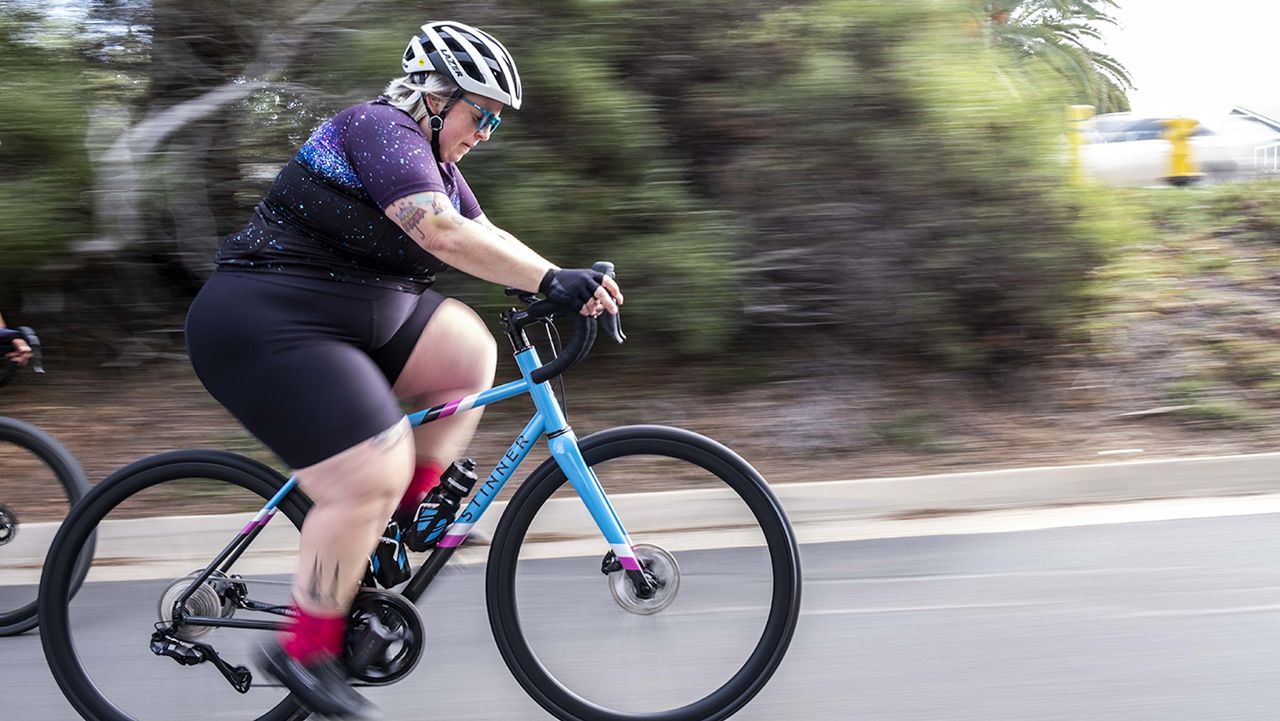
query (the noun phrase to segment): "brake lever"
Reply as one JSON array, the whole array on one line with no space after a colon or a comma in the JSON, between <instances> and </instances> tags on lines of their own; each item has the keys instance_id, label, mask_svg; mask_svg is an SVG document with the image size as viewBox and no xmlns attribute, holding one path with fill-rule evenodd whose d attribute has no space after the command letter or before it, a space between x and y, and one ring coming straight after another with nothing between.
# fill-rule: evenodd
<instances>
[{"instance_id":1,"label":"brake lever","mask_svg":"<svg viewBox=\"0 0 1280 721\"><path fill-rule=\"evenodd\" d=\"M616 343L621 344L626 340L626 336L622 329L621 324L620 314L610 314L606 312L597 317L598 323L603 329L607 335L613 339Z\"/></svg>"},{"instance_id":2,"label":"brake lever","mask_svg":"<svg viewBox=\"0 0 1280 721\"><path fill-rule=\"evenodd\" d=\"M616 343L621 344L626 340L626 336L622 329L620 311L617 315L606 312L597 317L598 324ZM605 261L597 261L591 268L596 271L616 279L615 268L613 263Z\"/></svg>"},{"instance_id":3,"label":"brake lever","mask_svg":"<svg viewBox=\"0 0 1280 721\"><path fill-rule=\"evenodd\" d=\"M40 341L34 330L28 326L20 326L18 329L23 335L28 344L33 351L31 361L32 370L36 373L42 374L45 373L42 363L42 349Z\"/></svg>"}]
</instances>

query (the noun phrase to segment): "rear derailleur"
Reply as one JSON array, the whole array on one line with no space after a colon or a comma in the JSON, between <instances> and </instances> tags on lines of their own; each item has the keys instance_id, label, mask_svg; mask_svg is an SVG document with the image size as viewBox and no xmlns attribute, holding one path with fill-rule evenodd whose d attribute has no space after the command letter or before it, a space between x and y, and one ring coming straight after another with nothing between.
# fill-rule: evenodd
<instances>
[{"instance_id":1,"label":"rear derailleur","mask_svg":"<svg viewBox=\"0 0 1280 721\"><path fill-rule=\"evenodd\" d=\"M208 661L212 663L237 692L242 694L247 693L252 683L252 673L245 666L232 666L222 659L212 646L199 642L179 639L164 630L158 630L152 634L150 648L155 655L171 657L183 666L192 666Z\"/></svg>"}]
</instances>

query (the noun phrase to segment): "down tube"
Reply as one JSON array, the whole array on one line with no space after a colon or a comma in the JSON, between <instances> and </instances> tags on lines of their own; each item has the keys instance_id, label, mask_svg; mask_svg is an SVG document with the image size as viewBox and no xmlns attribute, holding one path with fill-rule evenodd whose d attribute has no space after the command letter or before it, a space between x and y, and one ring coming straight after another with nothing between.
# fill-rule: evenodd
<instances>
[{"instance_id":1,"label":"down tube","mask_svg":"<svg viewBox=\"0 0 1280 721\"><path fill-rule=\"evenodd\" d=\"M455 548L461 545L502 488L509 480L533 446L540 438L544 431L545 422L541 413L537 413L517 438L486 479L477 489L472 499L446 531L438 546L442 548Z\"/></svg>"}]
</instances>

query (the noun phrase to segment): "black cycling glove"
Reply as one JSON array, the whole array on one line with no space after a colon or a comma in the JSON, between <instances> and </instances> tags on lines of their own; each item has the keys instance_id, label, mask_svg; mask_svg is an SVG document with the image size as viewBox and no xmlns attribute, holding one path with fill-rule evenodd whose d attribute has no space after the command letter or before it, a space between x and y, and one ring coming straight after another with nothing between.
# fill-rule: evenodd
<instances>
[{"instance_id":1,"label":"black cycling glove","mask_svg":"<svg viewBox=\"0 0 1280 721\"><path fill-rule=\"evenodd\" d=\"M539 290L547 299L576 311L580 310L593 296L602 283L605 274L589 269L551 269L544 276L539 286Z\"/></svg>"}]
</instances>

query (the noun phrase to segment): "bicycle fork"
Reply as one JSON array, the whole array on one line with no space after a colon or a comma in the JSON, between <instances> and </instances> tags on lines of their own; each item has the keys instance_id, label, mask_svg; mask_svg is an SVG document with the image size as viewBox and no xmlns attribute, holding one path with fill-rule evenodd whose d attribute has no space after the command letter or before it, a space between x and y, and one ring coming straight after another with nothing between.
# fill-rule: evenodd
<instances>
[{"instance_id":1,"label":"bicycle fork","mask_svg":"<svg viewBox=\"0 0 1280 721\"><path fill-rule=\"evenodd\" d=\"M643 568L635 554L634 546L621 521L605 493L594 471L586 462L578 445L576 436L571 428L548 440L552 456L564 472L575 491L584 503L599 529L612 549L602 563L602 572L607 574L619 570L625 570L634 587L638 597L647 599L653 597L657 590L654 580Z\"/></svg>"}]
</instances>

